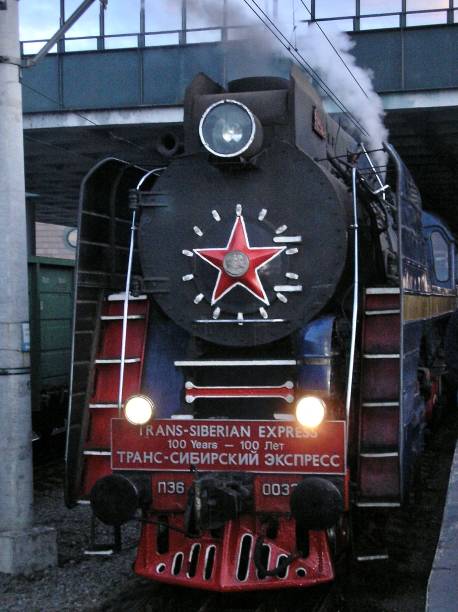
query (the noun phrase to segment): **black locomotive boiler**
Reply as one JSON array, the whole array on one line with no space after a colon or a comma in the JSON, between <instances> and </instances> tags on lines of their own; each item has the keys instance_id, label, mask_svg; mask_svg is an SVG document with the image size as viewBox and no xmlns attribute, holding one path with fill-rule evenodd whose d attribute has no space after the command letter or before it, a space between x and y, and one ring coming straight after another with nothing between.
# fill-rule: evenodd
<instances>
[{"instance_id":1,"label":"black locomotive boiler","mask_svg":"<svg viewBox=\"0 0 458 612\"><path fill-rule=\"evenodd\" d=\"M184 108L184 151L163 168L148 171L112 158L98 164L83 183L80 211L72 386L67 449L66 503L90 502L95 518L115 527L139 517L144 521L134 570L153 580L211 590L232 591L311 586L334 579L336 557L347 547L352 523L361 535L359 557L381 556L381 551L365 548L364 527L375 521L379 532L388 513L403 504L409 491L426 424L435 408L445 370L441 351L448 314L455 309L454 241L443 222L422 211L418 190L394 148L386 143L387 173L378 173L371 153L323 110L322 102L304 75L293 67L290 80L264 77L235 80L225 89L201 73L187 89Z\"/></svg>"}]
</instances>

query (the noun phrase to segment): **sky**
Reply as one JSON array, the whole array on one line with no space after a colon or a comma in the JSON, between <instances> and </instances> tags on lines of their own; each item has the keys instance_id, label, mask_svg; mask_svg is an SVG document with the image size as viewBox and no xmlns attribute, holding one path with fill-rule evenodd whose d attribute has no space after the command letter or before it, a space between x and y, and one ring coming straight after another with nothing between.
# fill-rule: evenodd
<instances>
[{"instance_id":1,"label":"sky","mask_svg":"<svg viewBox=\"0 0 458 612\"><path fill-rule=\"evenodd\" d=\"M59 0L21 0L19 4L20 8L20 26L21 40L43 40L48 38L59 28ZM108 0L108 6L105 12L105 34L136 34L139 30L140 0ZM180 0L145 0L146 30L152 32L167 30L178 30L181 26ZM293 31L293 22L297 23L309 16L303 5L310 6L310 0L258 0L258 3L273 14L275 3L282 23L289 23L292 35ZM67 37L90 36L97 36L99 26L99 3L97 0L68 32ZM353 16L354 12L355 0L316 0L316 17L321 18ZM222 17L221 7L223 0L206 0L212 7L211 11L194 11L188 17L188 28L205 27L206 23L215 26L221 25ZM383 12L400 12L402 0L361 0L361 14L366 15ZM407 10L439 9L448 7L448 0L407 0ZM394 27L399 23L396 16L362 18L361 29L379 27ZM408 17L408 25L415 25L425 23L443 23L446 18L445 12L429 15L412 15ZM245 16L248 23L249 13L242 0L228 0L230 12ZM146 44L177 44L177 35L152 35ZM331 22L323 22L326 27L336 27L340 29L351 29L351 20ZM206 33L194 34L194 42L202 42L206 40L214 40L218 33ZM108 41L113 46L135 46L136 42L135 38ZM80 0L65 0L66 16L70 15L80 3ZM74 48L95 48L95 41L76 42L72 43ZM458 0L453 1L458 9Z\"/></svg>"}]
</instances>

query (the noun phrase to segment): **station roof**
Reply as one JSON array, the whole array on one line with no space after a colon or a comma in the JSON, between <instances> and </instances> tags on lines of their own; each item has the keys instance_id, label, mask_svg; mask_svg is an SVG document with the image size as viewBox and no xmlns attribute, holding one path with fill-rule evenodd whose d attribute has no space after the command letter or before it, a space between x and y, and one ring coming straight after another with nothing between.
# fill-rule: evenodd
<instances>
[{"instance_id":1,"label":"station roof","mask_svg":"<svg viewBox=\"0 0 458 612\"><path fill-rule=\"evenodd\" d=\"M455 235L458 234L458 107L423 109L389 111L387 119L392 141L412 174L420 190L424 208L437 213L447 221Z\"/></svg>"},{"instance_id":2,"label":"station roof","mask_svg":"<svg viewBox=\"0 0 458 612\"><path fill-rule=\"evenodd\" d=\"M157 151L156 146L163 135L172 131L178 139L182 137L181 108L173 107L163 116L173 120L165 123L132 123L121 125L77 125L57 128L53 127L34 128L40 118L26 119L24 136L25 142L26 190L39 197L33 197L37 220L66 225L76 225L76 220L80 185L84 176L97 161L109 156L127 160L149 169L168 162ZM421 192L425 208L437 212L447 220L454 232L458 235L458 105L454 107L393 109L387 111L386 124L390 133L390 139L410 170Z\"/></svg>"},{"instance_id":3,"label":"station roof","mask_svg":"<svg viewBox=\"0 0 458 612\"><path fill-rule=\"evenodd\" d=\"M34 200L38 220L73 225L76 220L79 186L86 172L98 161L108 156L116 156L149 168L164 163L165 159L157 153L156 144L164 130L174 129L180 136L182 117L182 102L185 88L198 71L203 71L219 83L258 73L288 76L290 64L286 57L273 58L272 53L262 55L250 41L135 48L52 54L32 69L22 72L25 130L26 191L39 195ZM374 87L383 99L390 139L411 171L421 191L425 208L440 212L458 236L458 192L457 188L458 126L458 23L434 26L353 32L354 54L358 65L370 69L374 76Z\"/></svg>"},{"instance_id":4,"label":"station roof","mask_svg":"<svg viewBox=\"0 0 458 612\"><path fill-rule=\"evenodd\" d=\"M154 146L164 126L138 125L99 127L48 128L39 130L24 130L26 191L34 196L27 203L34 206L36 221L73 226L77 225L77 214L81 182L90 169L100 160L109 157L116 157L139 165L147 169L164 164L164 160L155 150Z\"/></svg>"}]
</instances>

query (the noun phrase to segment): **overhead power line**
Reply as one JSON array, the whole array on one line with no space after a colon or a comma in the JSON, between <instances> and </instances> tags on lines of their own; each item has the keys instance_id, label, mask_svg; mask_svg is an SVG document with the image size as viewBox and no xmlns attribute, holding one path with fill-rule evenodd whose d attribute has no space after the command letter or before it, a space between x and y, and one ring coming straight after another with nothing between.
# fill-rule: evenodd
<instances>
[{"instance_id":1,"label":"overhead power line","mask_svg":"<svg viewBox=\"0 0 458 612\"><path fill-rule=\"evenodd\" d=\"M357 78L352 71L341 55L339 51L332 42L329 38L326 33L322 28L318 21L314 22L339 58L355 82L364 95L369 99L369 97L367 93L360 83ZM300 0L302 4L312 18L312 13L305 3L304 0Z\"/></svg>"},{"instance_id":2,"label":"overhead power line","mask_svg":"<svg viewBox=\"0 0 458 612\"><path fill-rule=\"evenodd\" d=\"M319 88L323 90L343 113L347 115L349 119L357 128L361 132L367 136L368 132L339 98L307 61L305 58L286 36L263 10L255 0L250 1L256 6L256 10L247 0L243 0L247 6L301 67L316 81Z\"/></svg>"},{"instance_id":3,"label":"overhead power line","mask_svg":"<svg viewBox=\"0 0 458 612\"><path fill-rule=\"evenodd\" d=\"M124 137L115 134L108 129L105 128L105 130L110 137L110 138L124 142L130 145L140 151L148 153L148 157L151 153L149 150L142 146L135 143ZM55 99L27 84L25 84L21 77L20 82L22 86L32 91L45 99L54 103L59 107L61 106L58 100ZM92 120L80 112L70 109L66 112L69 112L81 118L94 126L100 127L104 127L97 123Z\"/></svg>"}]
</instances>

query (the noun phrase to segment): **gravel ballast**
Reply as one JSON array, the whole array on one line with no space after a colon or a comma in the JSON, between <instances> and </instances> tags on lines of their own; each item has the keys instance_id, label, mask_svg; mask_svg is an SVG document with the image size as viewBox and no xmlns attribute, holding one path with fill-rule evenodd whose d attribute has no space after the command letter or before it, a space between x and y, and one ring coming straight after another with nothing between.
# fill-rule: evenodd
<instances>
[{"instance_id":1,"label":"gravel ballast","mask_svg":"<svg viewBox=\"0 0 458 612\"><path fill-rule=\"evenodd\" d=\"M89 544L90 510L89 506L80 506L70 509L65 507L63 496L63 463L62 460L37 467L35 475L35 524L54 527L57 531L58 555L58 565L28 576L13 576L0 574L0 611L5 612L22 612L86 610L98 610L104 602L113 598L118 591L140 580L133 574L132 566L135 556L135 545L137 541L139 528L137 524L133 524L124 529L123 537L126 547L121 553L110 557L90 556L85 555L84 551ZM111 536L107 531L107 540Z\"/></svg>"}]
</instances>

